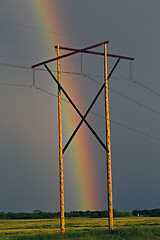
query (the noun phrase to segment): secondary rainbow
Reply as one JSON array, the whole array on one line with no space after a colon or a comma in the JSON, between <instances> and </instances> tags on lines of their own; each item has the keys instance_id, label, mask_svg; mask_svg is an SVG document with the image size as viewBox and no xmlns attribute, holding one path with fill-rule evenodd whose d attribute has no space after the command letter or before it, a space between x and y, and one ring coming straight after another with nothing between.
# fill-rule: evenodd
<instances>
[{"instance_id":1,"label":"secondary rainbow","mask_svg":"<svg viewBox=\"0 0 160 240\"><path fill-rule=\"evenodd\" d=\"M94 162L95 157L92 153L92 147L90 139L92 136L87 134L84 127L82 126L77 135L71 144L72 152L69 145L68 153L69 153L72 166L69 173L73 176L74 189L72 189L76 205L77 210L99 210L101 207L101 203L99 191L98 180L96 177L96 168ZM57 1L45 0L31 0L30 3L33 9L36 14L37 18L41 25L45 29L52 29L52 32L63 33L63 42L65 42L66 46L69 46L69 39L66 37L67 33L65 29L67 29L63 20L63 15L61 11L61 7ZM73 122L73 115L72 111L63 109L63 114L65 117L65 121L63 121L63 128L65 128L72 133L71 127ZM56 35L50 34L44 34L44 42L46 47L52 42L57 44L61 44L60 37ZM78 81L76 81L70 87L72 91L71 98L76 101L76 96L79 95L83 96L81 89L78 84ZM65 79L62 80L65 81L67 77L65 75ZM48 59L52 56L49 54ZM64 155L64 162L65 160L65 153ZM64 165L67 165L66 161ZM82 106L84 105L81 101Z\"/></svg>"}]
</instances>

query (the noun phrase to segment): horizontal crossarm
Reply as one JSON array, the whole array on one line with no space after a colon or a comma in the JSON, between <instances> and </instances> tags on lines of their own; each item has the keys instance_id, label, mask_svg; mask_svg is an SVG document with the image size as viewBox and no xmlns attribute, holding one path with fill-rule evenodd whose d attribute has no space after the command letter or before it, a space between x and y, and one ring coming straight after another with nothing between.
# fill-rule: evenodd
<instances>
[{"instance_id":1,"label":"horizontal crossarm","mask_svg":"<svg viewBox=\"0 0 160 240\"><path fill-rule=\"evenodd\" d=\"M108 57L112 57L115 58L128 60L133 61L134 59L135 58L118 55L112 54L107 54ZM100 52L85 50L84 50L80 52L91 54L104 56L104 53ZM59 46L60 49L64 50L73 51L77 51L78 49L66 47Z\"/></svg>"},{"instance_id":2,"label":"horizontal crossarm","mask_svg":"<svg viewBox=\"0 0 160 240\"><path fill-rule=\"evenodd\" d=\"M64 153L74 137L81 126L84 120L82 119L79 123L74 131L66 144L63 149L63 155ZM96 101L104 88L105 84L104 83L98 92L96 96L92 102L88 109L83 117L85 119L91 110ZM108 80L109 80L111 76L114 71L120 60L121 59L118 59L111 71L109 75L108 76Z\"/></svg>"},{"instance_id":3,"label":"horizontal crossarm","mask_svg":"<svg viewBox=\"0 0 160 240\"><path fill-rule=\"evenodd\" d=\"M85 48L76 50L71 52L72 53L65 54L55 58L50 59L34 65L32 65L32 68L35 68L42 65L55 61L59 59L60 59L71 56L77 54L86 50L88 50L98 47L102 45L110 43L108 42L110 41L106 41L99 43Z\"/></svg>"},{"instance_id":4,"label":"horizontal crossarm","mask_svg":"<svg viewBox=\"0 0 160 240\"><path fill-rule=\"evenodd\" d=\"M45 63L44 65L45 67L54 80L57 84L59 88L60 88L68 100L71 104L82 119L85 123L87 126L91 131L103 147L106 151L107 150L106 146L103 142L99 137L97 134L86 120L76 106L67 93L61 85L60 83L59 85L59 83L51 71Z\"/></svg>"}]
</instances>

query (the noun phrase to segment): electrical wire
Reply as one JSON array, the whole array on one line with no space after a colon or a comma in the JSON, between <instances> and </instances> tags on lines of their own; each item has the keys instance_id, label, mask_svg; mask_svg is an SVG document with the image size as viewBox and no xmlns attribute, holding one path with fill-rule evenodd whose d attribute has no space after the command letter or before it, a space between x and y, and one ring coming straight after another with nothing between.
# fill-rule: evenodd
<instances>
[{"instance_id":1,"label":"electrical wire","mask_svg":"<svg viewBox=\"0 0 160 240\"><path fill-rule=\"evenodd\" d=\"M135 132L141 135L143 135L158 141L160 141L160 138L154 136L144 132L138 130L134 128L128 126L124 124L120 123L119 122L114 120L110 120L112 123L113 121L113 123L125 128Z\"/></svg>"},{"instance_id":2,"label":"electrical wire","mask_svg":"<svg viewBox=\"0 0 160 240\"><path fill-rule=\"evenodd\" d=\"M109 86L109 90L117 94L131 102L133 102L133 103L142 107L145 109L149 110L150 111L159 115L160 115L160 112L157 111L143 104L138 102L133 99L132 99L129 97L123 94L118 91L115 90L110 87ZM86 77L95 82L99 84L101 84L100 82L92 78L87 76L88 75L83 76ZM153 93L159 96L160 96L160 94L157 93L152 90L147 88L148 87L145 87L146 89L151 91ZM144 87L143 84L142 87ZM141 84L140 85L141 87Z\"/></svg>"},{"instance_id":3,"label":"electrical wire","mask_svg":"<svg viewBox=\"0 0 160 240\"><path fill-rule=\"evenodd\" d=\"M22 84L18 84L4 83L0 83L0 86L9 86L22 87L32 87L32 85Z\"/></svg>"},{"instance_id":4,"label":"electrical wire","mask_svg":"<svg viewBox=\"0 0 160 240\"><path fill-rule=\"evenodd\" d=\"M83 77L89 78L93 81L94 81L100 84L102 84L90 77L97 77L101 78L104 76L98 75L89 74L85 75L87 74L82 74L79 72L63 71L61 69L60 73L63 74L78 75L85 76ZM33 71L32 67L21 65L17 65L13 64L5 63L0 62L0 66L5 67L17 68L24 69L32 70ZM33 70L38 71L43 71L47 72L47 70L43 68L37 68ZM57 73L57 70L51 69L51 72L53 72Z\"/></svg>"},{"instance_id":5,"label":"electrical wire","mask_svg":"<svg viewBox=\"0 0 160 240\"><path fill-rule=\"evenodd\" d=\"M110 121L113 123L118 125L127 129L135 132L142 135L146 136L155 140L156 140L160 141L160 138L154 136L141 131L134 128L128 126L117 121L111 119ZM160 115L160 112L157 111L142 104L132 99L117 91L110 88L109 87L110 91L111 91L117 94L134 103L148 110ZM20 65L9 64L5 63L0 63L1 66L8 67L19 68L23 69L32 70L32 69L33 68ZM73 74L83 75L85 77L99 84L102 84L98 81L96 80L90 77L95 75L89 75L73 72L63 72L62 70L62 73ZM7 86L26 87L32 87L32 85L20 84L14 84L4 83L0 83L0 85ZM35 86L36 89L48 94L57 98L58 96L40 87ZM160 96L160 94L159 94L155 92L151 89L143 85L142 86L151 92L159 96ZM101 118L105 119L105 117L101 115L91 111L90 113ZM87 109L78 105L75 105L81 109L86 110L88 110ZM67 99L62 98L62 101L69 103ZM45 70L43 69L35 69L38 70ZM52 71L57 72L56 70L52 70ZM141 87L141 84L140 85Z\"/></svg>"},{"instance_id":6,"label":"electrical wire","mask_svg":"<svg viewBox=\"0 0 160 240\"><path fill-rule=\"evenodd\" d=\"M14 41L6 39L4 39L0 38L0 42L5 42L5 45L7 43L17 45L29 46L36 47L43 49L45 49L49 51L50 51L54 48L49 47L51 48L44 47L39 45L35 43L36 44L31 43L19 42L21 41L17 42L19 41Z\"/></svg>"},{"instance_id":7,"label":"electrical wire","mask_svg":"<svg viewBox=\"0 0 160 240\"><path fill-rule=\"evenodd\" d=\"M111 77L112 79L125 80L131 81L135 84L138 85L148 91L158 96L160 96L160 93L159 93L152 89L139 82L134 79L121 77Z\"/></svg>"},{"instance_id":8,"label":"electrical wire","mask_svg":"<svg viewBox=\"0 0 160 240\"><path fill-rule=\"evenodd\" d=\"M0 19L0 22L3 22L18 26L25 28L32 29L30 30L38 31L49 34L54 35L66 36L70 37L69 36L76 39L80 37L75 37L77 36L61 33L55 32L44 29L45 28L36 27L29 25L20 23L13 21L6 20L4 19Z\"/></svg>"},{"instance_id":9,"label":"electrical wire","mask_svg":"<svg viewBox=\"0 0 160 240\"><path fill-rule=\"evenodd\" d=\"M157 92L151 89L143 84L138 82L139 81L133 80L132 79L133 83L134 83L145 89L154 94L158 96L160 96L160 94Z\"/></svg>"},{"instance_id":10,"label":"electrical wire","mask_svg":"<svg viewBox=\"0 0 160 240\"><path fill-rule=\"evenodd\" d=\"M43 88L35 86L36 89L46 93L57 98L59 97L57 95L52 93L48 91L43 89ZM64 102L64 100L66 101L68 100L62 99Z\"/></svg>"},{"instance_id":11,"label":"electrical wire","mask_svg":"<svg viewBox=\"0 0 160 240\"><path fill-rule=\"evenodd\" d=\"M34 30L43 32L56 35L60 35L67 36L64 34L59 33L46 30L42 28L36 27L34 27L30 25L19 23L14 21L10 21L2 19L0 19L0 22L3 22L18 26L25 28L28 28Z\"/></svg>"},{"instance_id":12,"label":"electrical wire","mask_svg":"<svg viewBox=\"0 0 160 240\"><path fill-rule=\"evenodd\" d=\"M132 102L137 105L143 107L143 108L159 115L160 115L160 112L157 111L143 104L138 102L123 94L109 87L109 90L117 94L131 102ZM80 74L82 73L73 72L61 71L61 73L66 74L70 74L81 75L86 78L90 79L91 81L95 82L100 85L101 83L95 79L94 80L93 76L96 77L96 75ZM23 69L34 70L30 67L26 67L26 66L10 64L4 63L0 63L0 66L8 67L19 68ZM142 87L146 89L152 93L158 95L156 96L160 96L160 94L157 93L151 89L142 84L141 84L134 80L134 83L135 81L137 85L138 84ZM4 83L0 83L1 86L24 86L29 87L32 85L15 84ZM46 69L35 69L38 71L46 71ZM52 70L53 72L57 72L57 70ZM47 92L45 93L47 93L51 95L51 93ZM43 90L41 89L39 88L39 90Z\"/></svg>"},{"instance_id":13,"label":"electrical wire","mask_svg":"<svg viewBox=\"0 0 160 240\"><path fill-rule=\"evenodd\" d=\"M100 85L102 84L97 80L92 77L95 77L99 78L104 77L100 75L86 74L83 73L82 75L80 72L62 71L59 71L63 74L67 74L80 75L91 80L92 81ZM6 67L19 68L23 69L34 70L31 67L29 67L22 65L17 65L5 63L0 62L0 66ZM143 84L142 84L135 80L132 80L133 82L134 83L138 85L147 90L153 94L158 95L156 96L160 96L160 93L159 93L148 87ZM129 100L136 103L137 104L139 103L135 101L117 91L110 88L111 91L113 91ZM47 71L46 69L38 68L36 69L35 70L36 71ZM122 78L112 77L110 78L119 79L125 79L130 80L129 78ZM53 72L57 72L57 70L52 70L54 69L50 70ZM141 105L142 105L147 108L146 106L140 103L138 104ZM1 85L6 85L4 84L0 84ZM156 111L152 109L152 110L156 112ZM147 109L149 110L151 108Z\"/></svg>"},{"instance_id":14,"label":"electrical wire","mask_svg":"<svg viewBox=\"0 0 160 240\"><path fill-rule=\"evenodd\" d=\"M137 133L141 135L146 136L150 138L155 140L160 141L160 138L154 136L139 130L135 128L133 128L124 124L119 122L112 119L110 119L110 123L111 122L120 126L127 129ZM58 98L58 96L47 91L41 88L37 87L36 87L37 89L49 94L57 98ZM90 111L91 114L99 117L105 120L105 117L92 111ZM77 107L86 111L87 111L87 109L78 105L76 105ZM70 104L69 101L63 98L61 98L62 100L63 101L68 103L69 104Z\"/></svg>"},{"instance_id":15,"label":"electrical wire","mask_svg":"<svg viewBox=\"0 0 160 240\"><path fill-rule=\"evenodd\" d=\"M146 106L143 104L136 101L121 93L109 87L109 90L121 96L129 101L133 102L133 103L142 107L145 109L146 109L150 111L159 115L160 115L160 112L157 111L147 106Z\"/></svg>"},{"instance_id":16,"label":"electrical wire","mask_svg":"<svg viewBox=\"0 0 160 240\"><path fill-rule=\"evenodd\" d=\"M0 66L5 67L18 68L22 69L26 69L30 70L33 68L25 66L21 65L17 65L13 64L5 63L0 62Z\"/></svg>"}]
</instances>

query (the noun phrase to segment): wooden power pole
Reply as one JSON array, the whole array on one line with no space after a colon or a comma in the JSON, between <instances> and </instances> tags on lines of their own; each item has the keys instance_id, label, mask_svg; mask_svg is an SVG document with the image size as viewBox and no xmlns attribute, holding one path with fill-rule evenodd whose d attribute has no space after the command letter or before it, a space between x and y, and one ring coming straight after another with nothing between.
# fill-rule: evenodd
<instances>
[{"instance_id":1,"label":"wooden power pole","mask_svg":"<svg viewBox=\"0 0 160 240\"><path fill-rule=\"evenodd\" d=\"M60 215L61 213L60 219L61 229L61 233L64 233L65 231L65 226L64 209L64 188L63 171L63 160L62 143L62 123L61 106L61 92L59 86L58 88L58 118L59 136L59 167L60 185ZM60 61L61 60L57 59L57 66L58 82L60 85ZM57 57L59 57L59 44L57 47Z\"/></svg>"},{"instance_id":2,"label":"wooden power pole","mask_svg":"<svg viewBox=\"0 0 160 240\"><path fill-rule=\"evenodd\" d=\"M106 136L107 156L107 178L108 196L108 203L109 221L109 229L112 230L113 230L113 209L112 192L112 182L111 165L111 152L110 135L110 127L109 110L109 106L108 89L108 84L107 67L107 44L104 44L104 72L105 90L105 109L106 117Z\"/></svg>"}]
</instances>

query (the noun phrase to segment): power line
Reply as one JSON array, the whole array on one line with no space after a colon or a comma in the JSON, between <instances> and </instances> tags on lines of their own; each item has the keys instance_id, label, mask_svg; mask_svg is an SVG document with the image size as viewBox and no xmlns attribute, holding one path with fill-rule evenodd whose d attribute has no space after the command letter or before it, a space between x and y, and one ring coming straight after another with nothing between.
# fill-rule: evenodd
<instances>
[{"instance_id":1,"label":"power line","mask_svg":"<svg viewBox=\"0 0 160 240\"><path fill-rule=\"evenodd\" d=\"M90 77L98 77L100 78L104 76L89 74L81 74L80 72L64 71L61 70L60 73L65 74L77 75L86 77L91 79L91 80L96 82L100 84L102 84ZM17 68L24 69L32 70L33 72L33 69L33 68L22 65L17 65L13 64L5 63L0 62L0 66L5 67ZM34 70L35 71L45 71L45 72L48 70L41 68L37 68L35 69ZM57 70L52 69L51 71L57 73Z\"/></svg>"},{"instance_id":2,"label":"power line","mask_svg":"<svg viewBox=\"0 0 160 240\"><path fill-rule=\"evenodd\" d=\"M150 111L159 115L160 115L160 112L157 111L147 106L146 106L143 104L136 101L121 93L111 88L109 88L109 90L121 96L129 101L133 102L133 103L142 107Z\"/></svg>"},{"instance_id":3,"label":"power line","mask_svg":"<svg viewBox=\"0 0 160 240\"><path fill-rule=\"evenodd\" d=\"M111 120L112 123L113 121L113 123L125 128L135 132L142 135L146 136L155 140L160 141L160 138L154 136L144 132L138 130L134 128L128 126L124 124L120 123L117 121Z\"/></svg>"},{"instance_id":4,"label":"power line","mask_svg":"<svg viewBox=\"0 0 160 240\"><path fill-rule=\"evenodd\" d=\"M95 82L100 85L102 84L97 80L92 77L102 78L103 77L102 75L88 74L83 73L79 72L65 71L59 71L63 74L67 74L80 75L91 80L91 81ZM160 96L160 93L157 92L141 83L139 83L139 82L135 80L131 80L130 78L118 77L110 77L113 79L121 79L130 80L134 83L145 89L154 94L158 96ZM22 65L17 65L13 64L5 63L0 62L0 66L6 67L19 68L23 69L34 70L31 67L29 67ZM35 70L36 71L46 71L46 69L38 68L36 69ZM53 72L57 72L57 70L52 70L54 69L50 70Z\"/></svg>"},{"instance_id":5,"label":"power line","mask_svg":"<svg viewBox=\"0 0 160 240\"><path fill-rule=\"evenodd\" d=\"M157 92L141 83L140 83L137 81L133 79L121 77L110 77L113 79L123 80L127 80L131 81L136 84L145 89L146 90L147 90L151 93L156 95L160 97L160 93ZM91 77L98 77L100 78L104 76L96 75L92 75L84 74L80 74L87 78L94 82L95 82L100 85L102 84L97 80L96 80L93 78ZM123 94L120 95L122 95L127 98L129 99L128 97L123 95ZM112 92L113 90L112 88L112 91L110 87L110 89ZM119 94L121 93L117 92L117 94ZM131 98L130 100L132 100ZM143 105L142 103L141 105Z\"/></svg>"},{"instance_id":6,"label":"power line","mask_svg":"<svg viewBox=\"0 0 160 240\"><path fill-rule=\"evenodd\" d=\"M48 91L43 89L40 87L35 86L36 89L46 93L57 98L59 97L57 95L52 93ZM67 100L63 99L63 101L67 101L68 102Z\"/></svg>"},{"instance_id":7,"label":"power line","mask_svg":"<svg viewBox=\"0 0 160 240\"><path fill-rule=\"evenodd\" d=\"M158 96L160 96L160 93L159 93L152 89L139 82L134 79L127 78L123 77L111 77L114 79L123 80L127 80L131 81L135 84L138 85L146 90L147 90L152 93Z\"/></svg>"},{"instance_id":8,"label":"power line","mask_svg":"<svg viewBox=\"0 0 160 240\"><path fill-rule=\"evenodd\" d=\"M160 112L157 111L133 99L132 99L129 97L109 87L109 90L117 94L131 102L132 102L137 105L143 107L143 108L159 115L160 115ZM100 85L101 83L93 78L94 77L99 77L98 75L94 75L82 74L77 72L73 72L61 71L61 73L66 74L82 75L82 76L87 78L94 82L95 82ZM27 67L22 65L17 65L4 63L0 63L0 66L9 67L25 69L34 71L33 70L31 67ZM142 87L146 89L152 93L153 94L157 94L155 95L160 96L160 94L157 93L151 89L142 84L141 84L134 80L134 83L135 81L137 85L138 84ZM29 87L32 85L18 84L0 83L1 86L24 86ZM46 69L36 69L36 71L46 71ZM57 72L57 70L52 70L52 72ZM45 93L47 93L51 95L51 93L47 92ZM39 88L39 90L43 90L41 89Z\"/></svg>"},{"instance_id":9,"label":"power line","mask_svg":"<svg viewBox=\"0 0 160 240\"><path fill-rule=\"evenodd\" d=\"M0 86L9 86L22 87L32 87L32 85L22 84L18 84L4 83L0 83Z\"/></svg>"},{"instance_id":10,"label":"power line","mask_svg":"<svg viewBox=\"0 0 160 240\"><path fill-rule=\"evenodd\" d=\"M10 40L6 39L2 39L1 37L0 41L3 42L5 42L6 44L6 42L10 44L22 45L26 46L30 46L35 47L35 46L42 49L48 49L46 50L51 51L52 48L50 46L50 48L39 46L41 45L37 45L37 43L33 44L34 43L27 43L23 42L13 41L9 39Z\"/></svg>"},{"instance_id":11,"label":"power line","mask_svg":"<svg viewBox=\"0 0 160 240\"><path fill-rule=\"evenodd\" d=\"M91 81L95 82L100 85L102 84L97 80L92 77L95 77L99 78L103 77L102 75L98 75L88 74L78 72L66 71L59 71L63 74L67 74L80 75L91 80ZM22 65L17 65L13 64L5 63L0 62L0 66L7 67L18 68L32 70L33 72L33 69L30 67L29 67ZM157 92L141 83L137 82L139 81L133 80L132 81L132 82L147 90L153 94L158 95L156 96L160 96L160 93ZM110 78L117 79L122 79L131 80L130 78L116 77L112 77ZM46 71L46 69L38 68L36 69L35 70L36 71ZM116 93L120 95L122 95L130 100L132 100L128 98L130 97L125 96L122 94L118 92ZM54 69L50 70L53 72L57 72L57 70L52 70ZM114 90L110 88L111 91L116 91Z\"/></svg>"},{"instance_id":12,"label":"power line","mask_svg":"<svg viewBox=\"0 0 160 240\"><path fill-rule=\"evenodd\" d=\"M21 65L17 65L13 64L5 63L0 62L0 66L5 67L18 68L22 69L26 69L30 70L33 68L25 66Z\"/></svg>"},{"instance_id":13,"label":"power line","mask_svg":"<svg viewBox=\"0 0 160 240\"><path fill-rule=\"evenodd\" d=\"M150 111L159 115L160 115L160 112L159 112L140 103L119 92L111 88L109 88L110 90L111 91L117 94L134 103ZM136 132L140 134L151 138L156 140L160 141L160 138L158 138L156 137L143 132L136 129L123 124L113 120L110 121L129 130ZM61 73L68 74L82 75L82 76L87 78L99 84L101 84L100 82L92 78L93 77L97 77L96 75L91 75L83 74L75 72L69 72L61 71ZM0 63L1 66L8 67L19 68L23 69L32 70L32 69L33 68L20 65L9 64L5 63ZM25 87L32 87L32 85L22 84L16 84L4 83L0 83L1 86L6 86ZM40 87L35 86L36 89L48 94L57 98L57 95L54 94ZM144 85L140 84L137 81L136 83L137 83L142 87L146 89L156 95L160 96L160 94L156 93L156 92L149 88ZM101 115L91 111L90 113L101 118L105 119L104 116ZM78 105L75 105L81 109L86 110L88 110L87 109ZM36 71L47 71L44 69L36 69ZM66 99L62 98L62 101L69 103ZM57 70L52 70L53 72L57 72ZM97 76L99 77L101 76ZM133 81L135 82L135 80Z\"/></svg>"},{"instance_id":14,"label":"power line","mask_svg":"<svg viewBox=\"0 0 160 240\"><path fill-rule=\"evenodd\" d=\"M75 37L74 35L70 35L62 33L55 32L44 29L45 28L36 27L29 25L20 23L13 21L6 20L2 19L0 19L0 22L8 23L14 25L19 26L21 27L30 29L35 31L39 31L45 33L47 33L53 35L67 36L71 36L77 39L78 38L80 37Z\"/></svg>"},{"instance_id":15,"label":"power line","mask_svg":"<svg viewBox=\"0 0 160 240\"><path fill-rule=\"evenodd\" d=\"M134 128L128 126L117 121L115 121L111 119L110 121L113 122L113 123L118 125L127 129L135 132L142 135L146 136L155 140L160 141L160 138L154 136L138 130ZM48 94L54 97L58 98L58 96L57 95L50 92L39 87L35 86L36 89ZM28 85L16 84L0 84L0 85L13 86L28 87L32 87L32 85ZM97 116L105 120L105 117L92 111L90 113L93 115ZM87 109L76 104L77 107L84 110L88 110ZM62 98L62 101L69 103L69 101L65 100L67 99Z\"/></svg>"},{"instance_id":16,"label":"power line","mask_svg":"<svg viewBox=\"0 0 160 240\"><path fill-rule=\"evenodd\" d=\"M160 138L154 136L139 130L135 128L133 128L117 121L111 119L110 121L113 123L118 125L122 127L137 133L141 135L146 136L155 140L160 141ZM36 87L37 89L49 94L57 98L58 98L58 96L47 91L41 88L37 87ZM92 111L90 111L91 114L99 117L105 120L105 117ZM76 105L77 107L86 111L87 109L78 105ZM62 101L69 103L69 101L63 98L62 97Z\"/></svg>"},{"instance_id":17,"label":"power line","mask_svg":"<svg viewBox=\"0 0 160 240\"><path fill-rule=\"evenodd\" d=\"M85 78L87 78L96 83L100 85L102 84L97 80L93 79L92 77L104 77L102 76L97 76L99 75L96 76L94 75L82 74Z\"/></svg>"},{"instance_id":18,"label":"power line","mask_svg":"<svg viewBox=\"0 0 160 240\"><path fill-rule=\"evenodd\" d=\"M3 22L15 25L22 27L27 28L38 31L40 31L51 34L58 35L64 35L65 37L65 34L63 34L59 33L46 30L42 28L36 27L34 27L30 25L20 23L13 21L6 20L0 19L0 22Z\"/></svg>"},{"instance_id":19,"label":"power line","mask_svg":"<svg viewBox=\"0 0 160 240\"><path fill-rule=\"evenodd\" d=\"M133 102L133 103L142 107L145 109L149 110L150 111L159 115L160 115L160 112L157 111L149 107L144 105L144 104L138 102L133 99L132 99L125 95L109 87L109 90L115 93L128 100L129 101ZM101 84L100 82L92 78L87 76L88 75L83 76L86 77L95 82L99 84ZM146 89L151 91L151 92L155 94L155 92L153 90L149 89L146 87L145 87ZM160 96L160 94L157 93L158 96ZM142 87L144 87L143 84ZM140 85L141 87L141 84Z\"/></svg>"},{"instance_id":20,"label":"power line","mask_svg":"<svg viewBox=\"0 0 160 240\"><path fill-rule=\"evenodd\" d=\"M139 81L133 80L132 79L133 83L134 83L140 86L141 87L142 87L152 93L158 96L160 96L160 94L157 92L151 89L143 84L138 82Z\"/></svg>"}]
</instances>

